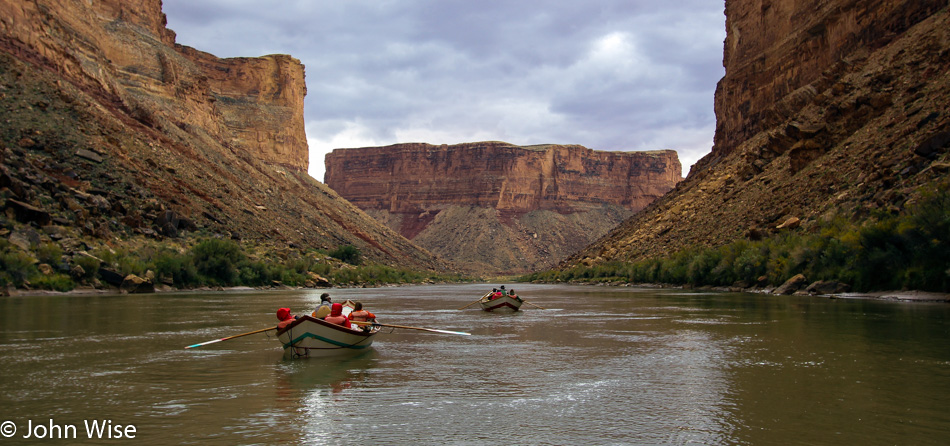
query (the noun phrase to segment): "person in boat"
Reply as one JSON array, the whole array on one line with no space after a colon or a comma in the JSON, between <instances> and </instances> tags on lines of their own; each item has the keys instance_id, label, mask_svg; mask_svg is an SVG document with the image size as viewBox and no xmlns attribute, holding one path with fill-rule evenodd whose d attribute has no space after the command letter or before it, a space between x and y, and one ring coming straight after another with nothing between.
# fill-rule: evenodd
<instances>
[{"instance_id":1,"label":"person in boat","mask_svg":"<svg viewBox=\"0 0 950 446\"><path fill-rule=\"evenodd\" d=\"M490 292L488 296L488 300L494 300L496 297L498 292L497 288L493 288L491 292Z\"/></svg>"},{"instance_id":2,"label":"person in boat","mask_svg":"<svg viewBox=\"0 0 950 446\"><path fill-rule=\"evenodd\" d=\"M332 304L331 299L328 293L323 293L321 296L321 303L315 310L312 314L313 318L323 319L331 313L331 308Z\"/></svg>"},{"instance_id":3,"label":"person in boat","mask_svg":"<svg viewBox=\"0 0 950 446\"><path fill-rule=\"evenodd\" d=\"M277 329L279 330L284 328L291 323L295 321L295 317L291 313L290 308L279 308L276 314L279 321L277 325Z\"/></svg>"},{"instance_id":4,"label":"person in boat","mask_svg":"<svg viewBox=\"0 0 950 446\"><path fill-rule=\"evenodd\" d=\"M504 286L501 286L501 288L496 290L493 295L492 299L497 299L505 296L506 293L504 289Z\"/></svg>"},{"instance_id":5,"label":"person in boat","mask_svg":"<svg viewBox=\"0 0 950 446\"><path fill-rule=\"evenodd\" d=\"M326 316L324 320L331 323L343 326L347 328L351 328L350 321L348 317L342 314L343 305L339 303L333 303L331 307L331 311L330 315Z\"/></svg>"},{"instance_id":6,"label":"person in boat","mask_svg":"<svg viewBox=\"0 0 950 446\"><path fill-rule=\"evenodd\" d=\"M518 299L518 297L515 293L513 289L509 289L507 295L512 298L517 299Z\"/></svg>"},{"instance_id":7,"label":"person in boat","mask_svg":"<svg viewBox=\"0 0 950 446\"><path fill-rule=\"evenodd\" d=\"M364 309L361 302L358 301L354 303L354 310L349 315L350 322L367 322L374 323L376 320L376 316L372 313ZM357 324L357 328L360 328L365 331L369 331L372 327L369 325Z\"/></svg>"}]
</instances>

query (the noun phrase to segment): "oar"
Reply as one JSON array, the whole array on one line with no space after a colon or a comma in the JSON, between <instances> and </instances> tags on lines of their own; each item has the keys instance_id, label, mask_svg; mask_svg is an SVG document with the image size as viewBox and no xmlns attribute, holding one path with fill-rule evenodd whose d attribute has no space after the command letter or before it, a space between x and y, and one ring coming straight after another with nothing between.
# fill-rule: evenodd
<instances>
[{"instance_id":1,"label":"oar","mask_svg":"<svg viewBox=\"0 0 950 446\"><path fill-rule=\"evenodd\" d=\"M491 293L488 293L477 300L466 305L458 309L459 310L465 309L466 308L474 304L479 302L490 294Z\"/></svg>"},{"instance_id":2,"label":"oar","mask_svg":"<svg viewBox=\"0 0 950 446\"><path fill-rule=\"evenodd\" d=\"M253 334L259 333L267 331L276 329L278 327L272 327L263 329L241 334L236 335L214 340L196 344L185 347L185 349L189 349L198 347L210 344L224 341Z\"/></svg>"},{"instance_id":3,"label":"oar","mask_svg":"<svg viewBox=\"0 0 950 446\"><path fill-rule=\"evenodd\" d=\"M351 321L352 324L363 325L374 325L397 328L410 329L420 330L434 332L439 333L461 335L470 336L472 333L434 329L418 327L407 326L387 324L375 323L356 321Z\"/></svg>"},{"instance_id":4,"label":"oar","mask_svg":"<svg viewBox=\"0 0 950 446\"><path fill-rule=\"evenodd\" d=\"M533 306L543 310L545 310L546 309L542 307L532 303L525 300L522 300L522 302Z\"/></svg>"}]
</instances>

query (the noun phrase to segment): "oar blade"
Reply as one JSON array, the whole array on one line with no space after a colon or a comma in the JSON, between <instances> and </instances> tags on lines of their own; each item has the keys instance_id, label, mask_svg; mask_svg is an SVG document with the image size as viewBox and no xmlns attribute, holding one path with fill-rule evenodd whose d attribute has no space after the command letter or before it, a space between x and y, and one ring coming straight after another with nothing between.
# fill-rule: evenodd
<instances>
[{"instance_id":1,"label":"oar blade","mask_svg":"<svg viewBox=\"0 0 950 446\"><path fill-rule=\"evenodd\" d=\"M227 339L228 338L221 338L223 339L219 339L205 342L191 345L190 346L186 346L185 349L190 349L210 344L223 341Z\"/></svg>"},{"instance_id":2,"label":"oar blade","mask_svg":"<svg viewBox=\"0 0 950 446\"><path fill-rule=\"evenodd\" d=\"M450 334L467 336L471 336L471 333L463 332L452 331L435 329L425 329L425 330L439 333Z\"/></svg>"},{"instance_id":3,"label":"oar blade","mask_svg":"<svg viewBox=\"0 0 950 446\"><path fill-rule=\"evenodd\" d=\"M251 332L240 334L218 339L213 340L191 345L184 348L186 349L190 349L214 343L225 341L236 338L246 336L271 330L277 329L276 325L275 327L271 327L253 331Z\"/></svg>"},{"instance_id":4,"label":"oar blade","mask_svg":"<svg viewBox=\"0 0 950 446\"><path fill-rule=\"evenodd\" d=\"M470 333L436 329L420 327L409 326L388 324L364 322L351 321L351 323L359 325L376 325L384 327L388 327L406 329L411 329L416 330L433 332L437 333L459 335L469 336L472 334Z\"/></svg>"}]
</instances>

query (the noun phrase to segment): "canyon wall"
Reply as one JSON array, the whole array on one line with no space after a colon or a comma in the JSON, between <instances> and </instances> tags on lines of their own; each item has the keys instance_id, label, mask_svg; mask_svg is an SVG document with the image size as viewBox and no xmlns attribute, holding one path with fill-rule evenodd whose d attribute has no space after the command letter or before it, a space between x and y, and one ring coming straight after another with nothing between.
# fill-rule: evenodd
<instances>
[{"instance_id":1,"label":"canyon wall","mask_svg":"<svg viewBox=\"0 0 950 446\"><path fill-rule=\"evenodd\" d=\"M550 210L565 214L590 210L604 204L615 204L636 212L668 191L681 179L681 166L675 151L629 152L596 151L575 145L516 146L501 142L482 142L452 145L400 144L394 146L335 150L327 155L325 183L361 208L382 209L395 213L417 213L447 205L490 207L510 214L522 214L535 210Z\"/></svg>"},{"instance_id":2,"label":"canyon wall","mask_svg":"<svg viewBox=\"0 0 950 446\"><path fill-rule=\"evenodd\" d=\"M354 149L338 149L326 155L326 184L353 203L427 249L463 265L482 264L472 269L500 273L529 271L543 264L549 264L584 246L620 222L667 192L681 179L681 166L675 151L623 152L595 151L578 145L543 145L522 147L502 142L480 142L440 146L418 143ZM503 255L496 253L499 245L511 250ZM460 249L460 240L473 239ZM491 237L475 237L474 234L496 234Z\"/></svg>"},{"instance_id":3,"label":"canyon wall","mask_svg":"<svg viewBox=\"0 0 950 446\"><path fill-rule=\"evenodd\" d=\"M701 159L675 189L566 262L562 266L662 257L683 248L717 246L743 239L755 239L789 229L781 224L795 217L797 231L816 231L820 223L837 216L860 222L882 213L901 213L928 188L940 186L950 168L950 112L950 20L947 0L726 0L725 74L716 91L717 127L713 152Z\"/></svg>"},{"instance_id":4,"label":"canyon wall","mask_svg":"<svg viewBox=\"0 0 950 446\"><path fill-rule=\"evenodd\" d=\"M723 60L727 73L717 86L715 104L717 127L713 152L716 158L731 152L740 144L759 132L779 124L792 112L808 101L809 92L824 90L835 79L827 70L834 70L854 57L864 57L881 49L901 36L909 29L947 5L947 0L728 0L726 4L726 36ZM806 86L813 86L806 91L797 91Z\"/></svg>"},{"instance_id":5,"label":"canyon wall","mask_svg":"<svg viewBox=\"0 0 950 446\"><path fill-rule=\"evenodd\" d=\"M160 0L125 1L121 0L0 0L0 139L0 197L4 200L0 226L42 225L57 236L65 252L77 252L81 236L84 245L116 244L142 236L160 240L193 232L205 237L228 237L278 248L277 252L313 250L328 252L347 245L357 247L366 261L419 269L446 269L446 264L369 216L308 175L308 150L303 123L304 66L290 55L224 59L175 43L175 33L167 28ZM46 232L35 236L52 243Z\"/></svg>"},{"instance_id":6,"label":"canyon wall","mask_svg":"<svg viewBox=\"0 0 950 446\"><path fill-rule=\"evenodd\" d=\"M83 2L63 0L28 2L4 0L0 4L0 49L30 62L56 71L61 77L152 128L174 126L200 137L207 137L262 161L304 171L308 168L308 151L303 120L304 68L297 59L285 55L223 59L175 43L175 33L166 28L160 0L129 2L118 0Z\"/></svg>"}]
</instances>

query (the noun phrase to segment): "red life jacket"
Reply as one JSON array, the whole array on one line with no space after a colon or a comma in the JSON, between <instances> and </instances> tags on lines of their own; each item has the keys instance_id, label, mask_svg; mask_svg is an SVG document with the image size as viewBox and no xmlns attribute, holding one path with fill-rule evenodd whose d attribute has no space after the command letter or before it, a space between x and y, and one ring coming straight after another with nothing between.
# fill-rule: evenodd
<instances>
[{"instance_id":1,"label":"red life jacket","mask_svg":"<svg viewBox=\"0 0 950 446\"><path fill-rule=\"evenodd\" d=\"M351 326L350 322L348 318L342 314L342 304L337 303L333 303L332 306L330 315L324 318L325 321L335 324L350 328Z\"/></svg>"},{"instance_id":2,"label":"red life jacket","mask_svg":"<svg viewBox=\"0 0 950 446\"><path fill-rule=\"evenodd\" d=\"M292 318L286 320L282 321L277 324L277 329L279 330L283 329L288 325L296 321Z\"/></svg>"}]
</instances>

